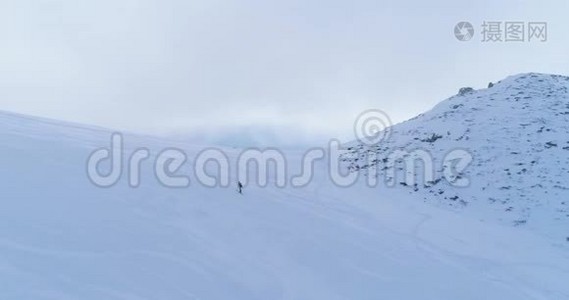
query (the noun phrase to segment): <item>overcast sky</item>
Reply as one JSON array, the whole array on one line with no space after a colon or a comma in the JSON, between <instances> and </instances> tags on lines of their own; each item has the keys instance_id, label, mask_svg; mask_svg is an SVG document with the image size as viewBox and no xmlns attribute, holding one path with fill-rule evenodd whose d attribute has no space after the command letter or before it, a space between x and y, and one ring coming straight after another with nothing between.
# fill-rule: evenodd
<instances>
[{"instance_id":1,"label":"overcast sky","mask_svg":"<svg viewBox=\"0 0 569 300\"><path fill-rule=\"evenodd\" d=\"M0 0L0 109L126 130L155 133L176 133L194 137L203 133L214 139L243 143L260 138L283 143L317 141L326 136L351 139L353 121L365 109L378 108L387 112L396 123L426 110L455 93L461 86L485 87L489 81L496 81L513 74L531 71L569 75L569 1L414 1L335 1L290 0L286 1L170 0L106 0L88 1L68 0L54 1ZM481 25L485 21L547 22L548 42L481 42ZM470 21L474 26L475 34L471 41L461 42L454 37L453 30L458 21Z\"/></svg>"}]
</instances>

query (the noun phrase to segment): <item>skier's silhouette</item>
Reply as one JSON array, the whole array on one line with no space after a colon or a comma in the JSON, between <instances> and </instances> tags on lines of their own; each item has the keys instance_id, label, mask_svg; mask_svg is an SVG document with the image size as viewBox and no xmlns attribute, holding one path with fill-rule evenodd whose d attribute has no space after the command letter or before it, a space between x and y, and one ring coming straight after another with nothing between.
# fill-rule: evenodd
<instances>
[{"instance_id":1,"label":"skier's silhouette","mask_svg":"<svg viewBox=\"0 0 569 300\"><path fill-rule=\"evenodd\" d=\"M243 186L242 184L239 180L237 185L238 187L238 191L241 195L242 193Z\"/></svg>"}]
</instances>

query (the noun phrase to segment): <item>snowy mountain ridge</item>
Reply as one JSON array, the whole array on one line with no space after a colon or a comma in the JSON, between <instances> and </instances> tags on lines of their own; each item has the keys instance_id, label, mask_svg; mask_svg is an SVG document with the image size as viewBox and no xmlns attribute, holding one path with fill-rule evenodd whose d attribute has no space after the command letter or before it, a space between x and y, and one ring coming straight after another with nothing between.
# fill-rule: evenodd
<instances>
[{"instance_id":1,"label":"snowy mountain ridge","mask_svg":"<svg viewBox=\"0 0 569 300\"><path fill-rule=\"evenodd\" d=\"M420 199L443 206L476 210L480 219L493 219L516 225L524 225L547 232L555 227L561 235L569 235L566 229L569 224L569 119L569 76L528 73L509 77L486 89L474 90L465 89L460 93L436 105L432 110L390 128L391 134L389 139L373 146L355 145L346 156L347 161L364 170L371 166L364 158L371 153L377 156L381 176L387 176L390 166L381 164L390 158L386 155L397 149L423 149L431 153L435 160L439 160L452 149L464 149L472 155L473 160L463 175L470 179L470 186L463 188L452 187L442 179L442 169L435 170L435 181L419 183L405 188ZM405 167L401 162L391 166L400 170ZM397 177L397 183L405 187L404 181Z\"/></svg>"},{"instance_id":2,"label":"snowy mountain ridge","mask_svg":"<svg viewBox=\"0 0 569 300\"><path fill-rule=\"evenodd\" d=\"M523 163L527 160L504 160L499 151L527 151L560 162L552 166L541 160L535 176L544 187L534 194L557 185L563 186L565 150L561 146L565 119L546 120L547 126L532 123L533 116L508 116L546 134L530 148L520 141L519 149L508 149L505 134L490 134L491 143L473 130L456 142L478 119L454 126L461 114L470 119L478 93L502 95L501 90L520 92L515 87L520 84L514 79L510 88L506 89L508 79L490 89L450 99L431 112L395 127L389 145L426 145L435 151L443 151L461 141L480 142L491 155L482 161L479 148L474 155L480 166L469 169L472 186L461 190L439 183L428 188L400 186L393 189L374 189L358 183L346 189L333 184L327 177L327 163L318 163L311 184L303 188L247 185L242 196L233 188L211 187L195 184L186 189L168 188L154 181L153 164L143 164L140 171L143 184L136 188L129 187L124 176L120 183L109 188L96 187L86 178L86 158L96 149L108 146L112 131L84 126L0 112L0 299L68 300L231 299L339 299L568 299L569 247L566 241L544 235L545 230L560 228L556 222L538 232L527 230L536 220L553 220L546 209L544 217L537 218L538 207L530 206L528 224L517 227L479 221L517 212L504 212L502 202L475 201L487 196L509 195L532 178L511 185L511 189L500 189L502 183L487 186L484 176L505 176L489 164ZM194 158L201 147L159 138L124 134L125 149L147 146L154 154L166 147L180 147ZM459 193L468 203L464 211L475 211L472 215L460 214L420 202L431 198L443 204L459 202L449 198ZM545 90L563 88L560 78L543 76ZM431 143L420 140L447 131L451 133ZM560 184L552 180L547 171L559 171ZM566 101L565 93L561 89L550 97ZM503 128L511 127L496 116L493 122ZM558 207L537 198L542 208ZM292 165L300 165L301 158L291 154ZM444 195L432 196L435 189L444 189ZM187 174L193 171L186 166L178 173ZM563 189L553 189L560 197L565 195ZM500 101L504 110L510 107L507 101ZM541 89L526 89L524 95ZM496 214L485 215L483 209ZM512 207L517 199L509 199Z\"/></svg>"}]
</instances>

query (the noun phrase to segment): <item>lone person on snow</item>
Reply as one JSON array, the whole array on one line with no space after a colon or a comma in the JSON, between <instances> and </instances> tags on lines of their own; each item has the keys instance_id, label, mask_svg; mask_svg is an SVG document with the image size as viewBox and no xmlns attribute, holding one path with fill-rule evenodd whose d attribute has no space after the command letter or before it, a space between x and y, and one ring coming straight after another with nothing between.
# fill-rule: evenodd
<instances>
[{"instance_id":1,"label":"lone person on snow","mask_svg":"<svg viewBox=\"0 0 569 300\"><path fill-rule=\"evenodd\" d=\"M238 187L238 191L241 195L242 193L243 186L242 184L239 180L237 185Z\"/></svg>"}]
</instances>

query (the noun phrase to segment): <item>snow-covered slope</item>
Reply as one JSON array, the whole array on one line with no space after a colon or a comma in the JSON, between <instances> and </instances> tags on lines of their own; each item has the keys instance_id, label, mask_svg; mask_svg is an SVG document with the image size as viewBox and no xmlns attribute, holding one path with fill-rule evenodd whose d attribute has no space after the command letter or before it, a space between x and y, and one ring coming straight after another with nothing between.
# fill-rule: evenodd
<instances>
[{"instance_id":1,"label":"snow-covered slope","mask_svg":"<svg viewBox=\"0 0 569 300\"><path fill-rule=\"evenodd\" d=\"M422 149L428 151L438 163L433 181L405 187L413 197L444 206L461 208L480 219L504 222L508 224L521 225L564 239L569 236L569 77L531 73L509 77L487 89L475 90L454 96L442 102L431 110L408 121L392 127L389 139L375 146L356 145L346 157L359 168L369 167L368 161L363 158L370 153L377 155L382 178L391 179L389 167L404 168L401 164L390 165L388 154L400 148L409 150ZM471 154L473 160L462 175L471 180L467 188L452 187L443 179L443 170L440 163L445 154L455 149L463 149ZM396 179L398 185L406 186L402 177Z\"/></svg>"},{"instance_id":2,"label":"snow-covered slope","mask_svg":"<svg viewBox=\"0 0 569 300\"><path fill-rule=\"evenodd\" d=\"M111 131L5 113L0 114L0 299L94 299L388 299L569 299L569 252L565 241L553 240L520 226L503 226L427 205L400 189L385 190L371 189L362 184L342 189L329 182L325 165L318 165L313 182L304 188L246 187L244 195L239 195L234 188L208 188L195 183L184 189L165 188L153 178L152 163L143 163L141 187L129 188L125 178L111 188L97 188L86 177L86 159L92 151L109 145ZM181 173L192 173L189 164L201 148L159 138L125 135L126 151L146 146L154 156L167 146L185 149L191 159ZM291 165L299 165L299 153L288 153ZM457 125L450 134L463 134ZM561 79L550 79L553 86ZM507 89L496 86L496 92Z\"/></svg>"}]
</instances>

